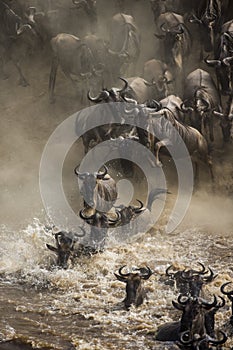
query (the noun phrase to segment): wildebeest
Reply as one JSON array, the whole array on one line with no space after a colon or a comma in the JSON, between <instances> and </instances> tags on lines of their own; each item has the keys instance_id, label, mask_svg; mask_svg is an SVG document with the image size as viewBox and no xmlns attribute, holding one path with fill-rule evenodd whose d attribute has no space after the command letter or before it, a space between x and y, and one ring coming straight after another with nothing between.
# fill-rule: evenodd
<instances>
[{"instance_id":1,"label":"wildebeest","mask_svg":"<svg viewBox=\"0 0 233 350\"><path fill-rule=\"evenodd\" d=\"M175 322L169 322L162 325L158 328L156 335L156 340L165 341L178 341L183 333L188 331L191 338L192 339L195 334L197 334L202 337L206 334L207 330L205 317L206 313L217 305L217 299L214 295L214 300L212 303L208 303L205 299L194 297L185 297L181 294L178 298L178 302L172 301L173 306L178 310L182 311L182 315L180 320Z\"/></svg>"},{"instance_id":2,"label":"wildebeest","mask_svg":"<svg viewBox=\"0 0 233 350\"><path fill-rule=\"evenodd\" d=\"M4 66L6 61L11 60L15 66L19 74L19 85L24 86L29 85L22 71L21 66L22 62L27 56L27 55L32 53L36 46L37 42L37 36L30 25L23 23L22 18L17 15L8 5L1 1L0 6L0 61L1 65L0 66L1 74L3 78L7 78L7 75L4 70Z\"/></svg>"},{"instance_id":3,"label":"wildebeest","mask_svg":"<svg viewBox=\"0 0 233 350\"><path fill-rule=\"evenodd\" d=\"M104 250L105 242L108 230L111 227L117 226L120 219L120 215L117 210L115 218L113 218L112 214L105 213L95 210L93 214L87 214L85 209L81 209L83 210L80 210L79 215L85 222L91 226L89 240L85 247L85 250L88 251L93 254L98 252L102 252Z\"/></svg>"},{"instance_id":4,"label":"wildebeest","mask_svg":"<svg viewBox=\"0 0 233 350\"><path fill-rule=\"evenodd\" d=\"M200 24L200 34L199 38L201 38L202 44L204 46L204 50L208 52L215 50L216 37L220 29L224 19L224 13L226 13L228 6L229 0L201 0L197 9L197 13L191 16L190 22Z\"/></svg>"},{"instance_id":5,"label":"wildebeest","mask_svg":"<svg viewBox=\"0 0 233 350\"><path fill-rule=\"evenodd\" d=\"M119 13L114 15L111 22L110 34L109 45L109 51L112 55L112 63L113 71L117 67L116 71L117 75L121 68L121 73L125 74L125 71L131 69L131 74L134 73L134 68L137 62L140 52L140 36L139 31L132 16L123 13ZM118 77L113 75L114 80ZM115 60L113 59L115 55Z\"/></svg>"},{"instance_id":6,"label":"wildebeest","mask_svg":"<svg viewBox=\"0 0 233 350\"><path fill-rule=\"evenodd\" d=\"M99 210L97 211L107 212L111 209L117 198L117 192L116 183L114 179L108 174L108 169L104 164L104 172L97 172L93 173L85 172L82 173L78 171L78 167L75 168L75 174L82 182L82 186L80 191L84 199L84 205L87 209L90 207Z\"/></svg>"},{"instance_id":7,"label":"wildebeest","mask_svg":"<svg viewBox=\"0 0 233 350\"><path fill-rule=\"evenodd\" d=\"M52 59L50 75L49 82L49 92L50 102L54 102L54 91L58 66L60 65L65 75L71 80L73 84L81 84L82 88L82 95L81 97L83 102L84 96L85 85L86 87L86 91L89 85L95 84L96 80L100 75L100 71L96 70L95 68L93 55L91 51L84 41L73 35L69 34L62 33L51 39L52 55Z\"/></svg>"},{"instance_id":8,"label":"wildebeest","mask_svg":"<svg viewBox=\"0 0 233 350\"><path fill-rule=\"evenodd\" d=\"M183 112L188 111L190 120L188 124L195 128L213 142L214 140L214 121L213 110L219 111L220 100L218 91L216 86L210 74L203 70L198 68L190 73L186 78L185 82L183 100L185 101L185 105L189 108L182 108Z\"/></svg>"},{"instance_id":9,"label":"wildebeest","mask_svg":"<svg viewBox=\"0 0 233 350\"><path fill-rule=\"evenodd\" d=\"M124 300L123 301L126 309L129 310L129 308L133 303L136 307L142 304L144 299L146 295L145 290L142 283L142 280L146 280L150 278L152 274L152 273L151 269L147 266L146 268L140 268L136 269L140 272L134 273L124 273L121 271L125 268L126 264L119 269L118 274L114 273L117 279L122 282L126 283L126 296Z\"/></svg>"},{"instance_id":10,"label":"wildebeest","mask_svg":"<svg viewBox=\"0 0 233 350\"><path fill-rule=\"evenodd\" d=\"M146 81L150 83L153 89L153 96L149 97L154 99L159 100L169 95L173 90L173 78L172 74L167 65L163 62L159 60L153 59L150 60L146 62L145 61L143 72L143 77ZM146 100L142 101L143 102Z\"/></svg>"},{"instance_id":11,"label":"wildebeest","mask_svg":"<svg viewBox=\"0 0 233 350\"><path fill-rule=\"evenodd\" d=\"M214 181L214 176L212 166L212 161L207 142L203 135L195 128L185 125L177 120L178 118L173 114L175 113L167 108L161 108L160 103L156 103L155 108L147 107L143 105L134 105L134 114L136 118L140 114L140 122L144 129L146 124L148 127L149 133L156 136L152 136L150 142L152 152L155 153L155 163L158 167L163 165L159 159L159 154L161 147L166 147L168 151L174 146L179 147L184 143L189 153L191 158L195 165L195 181L198 182L198 177L199 163L202 162L208 165L212 181ZM182 148L179 151L179 157L182 158ZM139 140L140 142L140 135Z\"/></svg>"},{"instance_id":12,"label":"wildebeest","mask_svg":"<svg viewBox=\"0 0 233 350\"><path fill-rule=\"evenodd\" d=\"M232 55L233 47L233 19L223 24L215 53L215 59L210 59L208 58L204 60L209 66L216 67L216 72L219 88L222 94L231 94L233 87L232 83L233 79L233 72L232 68L233 60L233 53Z\"/></svg>"},{"instance_id":13,"label":"wildebeest","mask_svg":"<svg viewBox=\"0 0 233 350\"><path fill-rule=\"evenodd\" d=\"M79 228L82 230L82 234L78 234L76 233L74 234L71 232L60 231L54 234L56 242L56 247L53 246L49 244L46 244L47 248L56 253L57 255L57 265L62 268L67 269L69 260L72 256L74 253L74 246L78 239L78 237L82 237L86 234L85 230L81 227Z\"/></svg>"},{"instance_id":14,"label":"wildebeest","mask_svg":"<svg viewBox=\"0 0 233 350\"><path fill-rule=\"evenodd\" d=\"M182 76L184 72L184 63L188 58L190 53L192 42L190 34L186 26L185 25L183 16L173 12L167 12L160 15L157 21L157 33L155 34L157 38L161 39L161 49L160 47L162 61L163 61L173 68L176 78L179 76L179 81L182 82ZM182 87L177 85L177 89Z\"/></svg>"},{"instance_id":15,"label":"wildebeest","mask_svg":"<svg viewBox=\"0 0 233 350\"><path fill-rule=\"evenodd\" d=\"M213 111L213 114L218 117L220 118L220 125L222 130L223 140L225 142L229 142L230 139L233 139L233 95L230 95L228 100L226 104L226 108L225 111L217 112L219 111Z\"/></svg>"},{"instance_id":16,"label":"wildebeest","mask_svg":"<svg viewBox=\"0 0 233 350\"><path fill-rule=\"evenodd\" d=\"M227 336L223 331L219 331L220 334L221 332L222 338L218 339L219 338L214 338L208 335L209 334L205 334L202 336L196 334L192 337L190 337L190 335L188 331L182 333L180 339L180 348L184 350L188 349L193 350L207 350L212 349L211 345L212 345L217 348L223 344L227 341Z\"/></svg>"},{"instance_id":17,"label":"wildebeest","mask_svg":"<svg viewBox=\"0 0 233 350\"><path fill-rule=\"evenodd\" d=\"M226 287L231 284L231 282L227 282L223 284L220 289L223 294L226 295L231 303L231 315L229 321L230 325L233 326L233 290L228 290L228 292Z\"/></svg>"},{"instance_id":18,"label":"wildebeest","mask_svg":"<svg viewBox=\"0 0 233 350\"><path fill-rule=\"evenodd\" d=\"M211 269L207 270L203 264L199 262L198 263L201 267L201 269L199 270L194 269L174 270L172 265L169 266L166 270L166 276L167 276L175 282L176 286L180 293L184 295L188 295L192 297L199 297L202 290L203 285L212 281L216 276Z\"/></svg>"}]
</instances>

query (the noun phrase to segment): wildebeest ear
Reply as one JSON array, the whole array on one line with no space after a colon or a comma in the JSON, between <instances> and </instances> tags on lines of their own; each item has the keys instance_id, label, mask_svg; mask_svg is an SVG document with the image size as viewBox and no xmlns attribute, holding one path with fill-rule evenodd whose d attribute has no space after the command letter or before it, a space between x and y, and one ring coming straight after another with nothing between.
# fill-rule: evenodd
<instances>
[{"instance_id":1,"label":"wildebeest ear","mask_svg":"<svg viewBox=\"0 0 233 350\"><path fill-rule=\"evenodd\" d=\"M127 282L127 278L119 275L115 273L114 274L119 281L127 283L125 282Z\"/></svg>"},{"instance_id":2,"label":"wildebeest ear","mask_svg":"<svg viewBox=\"0 0 233 350\"><path fill-rule=\"evenodd\" d=\"M46 244L46 245L48 249L57 253L58 253L58 249L57 248L50 245L51 244Z\"/></svg>"}]
</instances>

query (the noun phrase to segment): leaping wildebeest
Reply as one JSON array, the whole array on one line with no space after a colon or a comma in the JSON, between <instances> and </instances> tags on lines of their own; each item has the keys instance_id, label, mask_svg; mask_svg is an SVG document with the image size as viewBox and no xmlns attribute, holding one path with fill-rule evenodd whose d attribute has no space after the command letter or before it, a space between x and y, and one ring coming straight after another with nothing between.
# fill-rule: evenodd
<instances>
[{"instance_id":1,"label":"leaping wildebeest","mask_svg":"<svg viewBox=\"0 0 233 350\"><path fill-rule=\"evenodd\" d=\"M146 295L146 293L142 283L144 279L145 280L149 279L153 273L152 273L151 269L147 266L146 268L139 268L136 270L140 272L134 273L133 272L127 273L123 273L122 271L125 266L123 266L119 269L118 274L115 273L116 278L120 281L126 283L126 296L124 300L123 301L126 309L129 310L129 308L133 303L136 307L141 305Z\"/></svg>"},{"instance_id":2,"label":"leaping wildebeest","mask_svg":"<svg viewBox=\"0 0 233 350\"><path fill-rule=\"evenodd\" d=\"M107 212L110 210L117 199L117 192L116 183L114 179L108 174L108 169L104 164L104 172L99 171L94 173L86 172L80 173L77 166L74 170L75 174L81 181L82 179L82 184L80 192L84 199L84 206L87 208L93 208L101 212Z\"/></svg>"},{"instance_id":3,"label":"leaping wildebeest","mask_svg":"<svg viewBox=\"0 0 233 350\"><path fill-rule=\"evenodd\" d=\"M193 128L194 127L204 135L212 142L214 141L214 118L213 111L219 111L220 101L219 93L215 84L210 74L202 69L196 69L189 74L185 80L184 93L183 99L187 108L185 108L183 104L182 111L185 112L189 112L190 124Z\"/></svg>"},{"instance_id":4,"label":"leaping wildebeest","mask_svg":"<svg viewBox=\"0 0 233 350\"><path fill-rule=\"evenodd\" d=\"M86 95L87 86L94 84L99 79L97 79L103 71L96 70L94 64L94 58L92 53L90 49L84 41L73 35L69 34L62 33L51 39L52 55L52 61L49 82L49 94L50 102L52 103L55 101L54 96L54 91L58 66L60 65L64 73L72 82L76 86L77 83L81 84L82 88L82 92L81 96L82 102L84 98L84 94Z\"/></svg>"}]
</instances>

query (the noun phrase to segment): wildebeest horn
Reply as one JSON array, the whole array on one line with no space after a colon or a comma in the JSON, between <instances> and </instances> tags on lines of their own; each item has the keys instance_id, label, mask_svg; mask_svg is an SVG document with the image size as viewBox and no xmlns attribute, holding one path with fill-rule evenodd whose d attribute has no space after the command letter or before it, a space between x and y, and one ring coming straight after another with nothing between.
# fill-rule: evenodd
<instances>
[{"instance_id":1,"label":"wildebeest horn","mask_svg":"<svg viewBox=\"0 0 233 350\"><path fill-rule=\"evenodd\" d=\"M121 94L123 94L128 89L129 85L128 81L124 78L120 77L118 78L121 79L125 84L123 88L119 90L116 90Z\"/></svg>"},{"instance_id":2,"label":"wildebeest horn","mask_svg":"<svg viewBox=\"0 0 233 350\"><path fill-rule=\"evenodd\" d=\"M233 61L233 57L231 56L224 58L222 61L224 65L229 66L231 65Z\"/></svg>"},{"instance_id":3,"label":"wildebeest horn","mask_svg":"<svg viewBox=\"0 0 233 350\"><path fill-rule=\"evenodd\" d=\"M84 178L85 176L89 174L88 172L80 173L78 170L79 165L75 167L74 171L75 175L76 175L80 178Z\"/></svg>"},{"instance_id":4,"label":"wildebeest horn","mask_svg":"<svg viewBox=\"0 0 233 350\"><path fill-rule=\"evenodd\" d=\"M170 30L166 28L165 27L165 23L162 23L160 26L160 28L162 31L168 33L166 32L170 32Z\"/></svg>"},{"instance_id":5,"label":"wildebeest horn","mask_svg":"<svg viewBox=\"0 0 233 350\"><path fill-rule=\"evenodd\" d=\"M95 213L89 216L84 215L84 209L82 209L81 211L80 209L79 216L84 220L90 220L95 218Z\"/></svg>"},{"instance_id":6,"label":"wildebeest horn","mask_svg":"<svg viewBox=\"0 0 233 350\"><path fill-rule=\"evenodd\" d=\"M147 270L145 274L144 271L146 269L143 269L143 273L142 273L142 269L139 269L139 270L141 273L140 275L142 279L146 280L150 278L150 277L153 273L149 267L147 265L146 268Z\"/></svg>"},{"instance_id":7,"label":"wildebeest horn","mask_svg":"<svg viewBox=\"0 0 233 350\"><path fill-rule=\"evenodd\" d=\"M82 233L80 234L75 233L75 236L78 237L82 237L86 235L86 232L84 228L80 226L78 227L81 229Z\"/></svg>"},{"instance_id":8,"label":"wildebeest horn","mask_svg":"<svg viewBox=\"0 0 233 350\"><path fill-rule=\"evenodd\" d=\"M217 298L214 294L214 301L211 303L206 302L208 301L202 300L201 299L202 304L205 308L206 309L208 310L216 306L217 304Z\"/></svg>"},{"instance_id":9,"label":"wildebeest horn","mask_svg":"<svg viewBox=\"0 0 233 350\"><path fill-rule=\"evenodd\" d=\"M180 109L181 111L186 113L187 112L192 112L193 110L193 108L191 107L187 107L185 106L185 102L184 102L180 105Z\"/></svg>"},{"instance_id":10,"label":"wildebeest horn","mask_svg":"<svg viewBox=\"0 0 233 350\"><path fill-rule=\"evenodd\" d=\"M133 207L133 211L136 213L140 213L146 209L144 208L143 210L144 205L143 202L137 199L138 203L139 201L140 207Z\"/></svg>"},{"instance_id":11,"label":"wildebeest horn","mask_svg":"<svg viewBox=\"0 0 233 350\"><path fill-rule=\"evenodd\" d=\"M211 282L215 277L216 279L217 275L214 276L214 273L211 268L209 268L209 272L210 272L209 276L205 276L203 279L204 282ZM207 270L206 273L208 272Z\"/></svg>"},{"instance_id":12,"label":"wildebeest horn","mask_svg":"<svg viewBox=\"0 0 233 350\"><path fill-rule=\"evenodd\" d=\"M117 215L116 219L110 218L105 215L103 216L111 223L116 223L121 220L121 215L119 211L117 210L115 210L115 212Z\"/></svg>"},{"instance_id":13,"label":"wildebeest horn","mask_svg":"<svg viewBox=\"0 0 233 350\"><path fill-rule=\"evenodd\" d=\"M220 67L221 65L221 61L216 59L208 59L209 56L207 56L204 60L205 63L210 66L215 67Z\"/></svg>"},{"instance_id":14,"label":"wildebeest horn","mask_svg":"<svg viewBox=\"0 0 233 350\"><path fill-rule=\"evenodd\" d=\"M23 33L27 28L31 30L32 30L32 29L31 25L27 24L23 24L25 25L20 26L18 30L17 31L17 35L19 35Z\"/></svg>"},{"instance_id":15,"label":"wildebeest horn","mask_svg":"<svg viewBox=\"0 0 233 350\"><path fill-rule=\"evenodd\" d=\"M164 39L165 37L165 35L160 35L156 33L154 33L154 36L159 39Z\"/></svg>"},{"instance_id":16,"label":"wildebeest horn","mask_svg":"<svg viewBox=\"0 0 233 350\"><path fill-rule=\"evenodd\" d=\"M201 270L196 270L192 269L192 272L195 273L199 274L203 274L207 273L206 269L204 265L205 264L200 263L202 262L197 262L197 265L198 263L201 267Z\"/></svg>"},{"instance_id":17,"label":"wildebeest horn","mask_svg":"<svg viewBox=\"0 0 233 350\"><path fill-rule=\"evenodd\" d=\"M232 283L233 282L227 282L223 284L220 289L223 294L229 296L227 297L231 297L233 294L233 290L227 292L225 289L226 286Z\"/></svg>"},{"instance_id":18,"label":"wildebeest horn","mask_svg":"<svg viewBox=\"0 0 233 350\"><path fill-rule=\"evenodd\" d=\"M125 277L127 277L131 274L129 273L123 274L122 271L124 267L125 269L126 265L122 266L121 269L120 267L118 272L120 276Z\"/></svg>"},{"instance_id":19,"label":"wildebeest horn","mask_svg":"<svg viewBox=\"0 0 233 350\"><path fill-rule=\"evenodd\" d=\"M221 345L219 344L224 344L227 340L228 339L226 334L222 331L218 331L223 335L223 338L218 340L219 339L214 339L209 336L207 336L207 339L209 343L217 345L217 344Z\"/></svg>"},{"instance_id":20,"label":"wildebeest horn","mask_svg":"<svg viewBox=\"0 0 233 350\"><path fill-rule=\"evenodd\" d=\"M132 98L128 98L127 96L122 96L125 101L125 102L130 103L136 105L137 105L137 101L136 100Z\"/></svg>"},{"instance_id":21,"label":"wildebeest horn","mask_svg":"<svg viewBox=\"0 0 233 350\"><path fill-rule=\"evenodd\" d=\"M214 110L213 113L214 115L221 118L224 117L224 113L221 113Z\"/></svg>"},{"instance_id":22,"label":"wildebeest horn","mask_svg":"<svg viewBox=\"0 0 233 350\"><path fill-rule=\"evenodd\" d=\"M224 37L232 41L233 41L233 39L231 35L229 34L231 33L225 32L223 34Z\"/></svg>"},{"instance_id":23,"label":"wildebeest horn","mask_svg":"<svg viewBox=\"0 0 233 350\"><path fill-rule=\"evenodd\" d=\"M193 341L190 336L190 331L185 331L181 333L179 337L180 338L180 342L184 345L190 345L194 342Z\"/></svg>"},{"instance_id":24,"label":"wildebeest horn","mask_svg":"<svg viewBox=\"0 0 233 350\"><path fill-rule=\"evenodd\" d=\"M166 270L166 275L170 277L174 277L174 273L171 273L170 271L173 267L173 265L172 265L168 266L168 268Z\"/></svg>"},{"instance_id":25,"label":"wildebeest horn","mask_svg":"<svg viewBox=\"0 0 233 350\"><path fill-rule=\"evenodd\" d=\"M108 173L108 169L106 165L103 165L104 169L104 172L98 172L96 176L98 179L103 179L106 175Z\"/></svg>"},{"instance_id":26,"label":"wildebeest horn","mask_svg":"<svg viewBox=\"0 0 233 350\"><path fill-rule=\"evenodd\" d=\"M97 103L107 99L109 96L109 92L106 90L104 90L100 92L100 94L95 97L93 97L90 95L90 91L88 91L87 96L90 101Z\"/></svg>"},{"instance_id":27,"label":"wildebeest horn","mask_svg":"<svg viewBox=\"0 0 233 350\"><path fill-rule=\"evenodd\" d=\"M201 21L194 13L189 19L189 22L192 23L196 23L201 24L202 23L202 19Z\"/></svg>"},{"instance_id":28,"label":"wildebeest horn","mask_svg":"<svg viewBox=\"0 0 233 350\"><path fill-rule=\"evenodd\" d=\"M189 299L187 296L181 294L177 297L179 298L177 299L179 304L184 305L186 305L188 303ZM183 301L182 298L185 298Z\"/></svg>"},{"instance_id":29,"label":"wildebeest horn","mask_svg":"<svg viewBox=\"0 0 233 350\"><path fill-rule=\"evenodd\" d=\"M80 6L83 4L87 3L86 2L85 0L72 0L72 3L77 6L79 7Z\"/></svg>"}]
</instances>

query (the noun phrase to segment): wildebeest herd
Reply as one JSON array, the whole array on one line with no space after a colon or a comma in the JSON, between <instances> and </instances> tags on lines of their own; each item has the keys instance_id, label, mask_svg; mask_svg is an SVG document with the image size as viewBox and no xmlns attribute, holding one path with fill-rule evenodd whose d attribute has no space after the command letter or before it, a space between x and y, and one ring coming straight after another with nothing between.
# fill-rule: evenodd
<instances>
[{"instance_id":1,"label":"wildebeest herd","mask_svg":"<svg viewBox=\"0 0 233 350\"><path fill-rule=\"evenodd\" d=\"M5 68L5 62L11 59L19 73L19 84L25 87L29 84L20 64L29 53L33 56L39 48L50 47L51 59L51 68L48 80L48 99L50 103L56 103L55 83L59 65L65 75L79 92L80 103L87 107L90 103L97 104L123 102L125 108L116 108L116 117L113 123L92 129L82 136L85 153L101 142L112 139L117 139L123 143L125 139L133 139L150 149L155 156L153 166L162 166L160 155L164 148L172 147L178 142L176 135L179 135L185 144L195 167L195 180L197 185L199 162L207 165L212 183L215 179L212 155L219 134L224 146L229 143L233 137L233 68L233 9L231 0L202 0L198 1L178 0L148 0L153 14L155 43L159 48L155 57L148 57L140 67L141 43L140 29L133 15L133 1L131 14L126 0L115 0L116 14L109 20L108 37L101 37L98 31L98 0L46 1L34 0L33 6L22 0L0 0L0 73L3 79L7 79L8 73ZM78 258L103 251L108 228L122 226L132 222L139 215L150 209L152 203L165 189L155 189L151 192L146 206L138 199L139 206L115 206L118 194L115 180L110 176L107 166L103 164L104 172L100 169L97 173L80 172L78 165L74 170L74 175L82 182L81 193L84 199L83 208L79 213L81 219L91 227L89 246L78 242L80 237L85 237L87 231L81 226L80 233L57 231L49 227L55 238L56 246L47 244L47 248L57 254L57 265L62 268L66 268ZM175 342L166 346L170 349L207 349L220 348L232 334L233 316L223 325L223 330L217 331L214 322L216 313L225 306L225 298L213 296L213 301L208 302L202 286L213 281L215 276L212 270L199 263L202 268L171 272L172 267L168 268L163 282L167 285L175 284L180 294L173 306L182 313L179 321L161 325L155 337L156 341ZM142 267L130 272L123 272L123 265L115 275L118 280L126 284L126 295L123 306L128 310L133 303L136 307L142 304L145 296L143 281L148 279L154 274L149 267ZM67 24L67 14L74 11L77 19L81 16L85 17L79 33ZM84 125L88 126L94 117L95 110L91 110L75 122L77 130ZM233 307L233 293L225 282L220 289L221 293L227 296ZM198 65L190 66L190 57L196 54L196 42L200 45ZM127 118L135 118L141 127L130 127L127 123ZM159 138L154 137L150 131L154 131ZM119 85L119 76L124 86ZM114 206L114 212L109 212ZM173 126L173 133L169 125Z\"/></svg>"}]
</instances>

